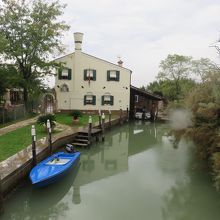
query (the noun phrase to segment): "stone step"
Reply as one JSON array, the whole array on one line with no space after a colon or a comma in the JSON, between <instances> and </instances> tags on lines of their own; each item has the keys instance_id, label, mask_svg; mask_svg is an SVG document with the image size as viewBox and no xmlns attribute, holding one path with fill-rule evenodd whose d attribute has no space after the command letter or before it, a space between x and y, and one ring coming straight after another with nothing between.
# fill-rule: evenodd
<instances>
[{"instance_id":1,"label":"stone step","mask_svg":"<svg viewBox=\"0 0 220 220\"><path fill-rule=\"evenodd\" d=\"M79 134L75 137L81 139L87 139L88 141L88 135L85 135Z\"/></svg>"},{"instance_id":2,"label":"stone step","mask_svg":"<svg viewBox=\"0 0 220 220\"><path fill-rule=\"evenodd\" d=\"M88 139L77 138L73 141L81 143L80 142L88 143Z\"/></svg>"},{"instance_id":3,"label":"stone step","mask_svg":"<svg viewBox=\"0 0 220 220\"><path fill-rule=\"evenodd\" d=\"M88 145L88 142L87 144L85 143L81 143L75 142L71 144L74 146L85 147L89 146Z\"/></svg>"}]
</instances>

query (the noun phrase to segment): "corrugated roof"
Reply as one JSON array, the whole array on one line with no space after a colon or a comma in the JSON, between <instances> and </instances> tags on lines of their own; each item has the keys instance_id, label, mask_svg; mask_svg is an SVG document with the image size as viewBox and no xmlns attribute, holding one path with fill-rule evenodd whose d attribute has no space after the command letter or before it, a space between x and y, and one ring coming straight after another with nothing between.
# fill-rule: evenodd
<instances>
[{"instance_id":1,"label":"corrugated roof","mask_svg":"<svg viewBox=\"0 0 220 220\"><path fill-rule=\"evenodd\" d=\"M131 89L135 91L137 93L139 94L137 95L140 95L151 98L151 99L158 100L158 101L164 99L160 96L159 96L147 91L145 91L141 89L131 85L130 88Z\"/></svg>"}]
</instances>

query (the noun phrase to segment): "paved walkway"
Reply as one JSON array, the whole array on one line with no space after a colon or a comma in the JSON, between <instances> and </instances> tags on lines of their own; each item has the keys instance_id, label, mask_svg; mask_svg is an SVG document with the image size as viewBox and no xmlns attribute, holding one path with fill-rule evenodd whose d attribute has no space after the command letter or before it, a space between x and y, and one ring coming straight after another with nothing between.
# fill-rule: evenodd
<instances>
[{"instance_id":1,"label":"paved walkway","mask_svg":"<svg viewBox=\"0 0 220 220\"><path fill-rule=\"evenodd\" d=\"M11 125L1 128L0 129L0 136L15 130L22 127L26 126L30 124L32 124L36 122L38 116L33 118L28 119L18 122L15 123Z\"/></svg>"}]
</instances>

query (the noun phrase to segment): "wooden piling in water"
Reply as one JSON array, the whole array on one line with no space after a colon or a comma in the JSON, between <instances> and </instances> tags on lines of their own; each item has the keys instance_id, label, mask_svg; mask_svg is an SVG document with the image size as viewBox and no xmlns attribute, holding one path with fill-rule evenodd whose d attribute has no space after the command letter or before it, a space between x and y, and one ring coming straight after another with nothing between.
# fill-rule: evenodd
<instances>
[{"instance_id":1,"label":"wooden piling in water","mask_svg":"<svg viewBox=\"0 0 220 220\"><path fill-rule=\"evenodd\" d=\"M49 154L52 155L52 138L51 133L52 133L50 120L48 118L47 122L48 136L48 140Z\"/></svg>"},{"instance_id":2,"label":"wooden piling in water","mask_svg":"<svg viewBox=\"0 0 220 220\"><path fill-rule=\"evenodd\" d=\"M102 124L100 123L102 123L101 118L101 110L99 110L99 117L98 115L99 121L99 128L101 129L102 128Z\"/></svg>"},{"instance_id":3,"label":"wooden piling in water","mask_svg":"<svg viewBox=\"0 0 220 220\"><path fill-rule=\"evenodd\" d=\"M105 139L105 134L104 136L105 128L105 115L103 112L102 117L102 141L106 140Z\"/></svg>"},{"instance_id":4,"label":"wooden piling in water","mask_svg":"<svg viewBox=\"0 0 220 220\"><path fill-rule=\"evenodd\" d=\"M122 118L122 109L120 109L120 125L124 124L123 123Z\"/></svg>"},{"instance_id":5,"label":"wooden piling in water","mask_svg":"<svg viewBox=\"0 0 220 220\"><path fill-rule=\"evenodd\" d=\"M92 116L89 116L88 127L88 136L89 146L91 143L91 139L92 125Z\"/></svg>"},{"instance_id":6,"label":"wooden piling in water","mask_svg":"<svg viewBox=\"0 0 220 220\"><path fill-rule=\"evenodd\" d=\"M109 110L109 129L111 129L111 110Z\"/></svg>"},{"instance_id":7,"label":"wooden piling in water","mask_svg":"<svg viewBox=\"0 0 220 220\"><path fill-rule=\"evenodd\" d=\"M32 163L34 167L37 163L36 154L36 132L35 127L33 124L31 129L32 141L32 159L33 157Z\"/></svg>"},{"instance_id":8,"label":"wooden piling in water","mask_svg":"<svg viewBox=\"0 0 220 220\"><path fill-rule=\"evenodd\" d=\"M127 116L126 114L127 119L127 123L129 120L129 111L128 106L126 112Z\"/></svg>"},{"instance_id":9,"label":"wooden piling in water","mask_svg":"<svg viewBox=\"0 0 220 220\"><path fill-rule=\"evenodd\" d=\"M3 196L2 185L1 174L0 177L0 215L4 213L4 203Z\"/></svg>"}]
</instances>

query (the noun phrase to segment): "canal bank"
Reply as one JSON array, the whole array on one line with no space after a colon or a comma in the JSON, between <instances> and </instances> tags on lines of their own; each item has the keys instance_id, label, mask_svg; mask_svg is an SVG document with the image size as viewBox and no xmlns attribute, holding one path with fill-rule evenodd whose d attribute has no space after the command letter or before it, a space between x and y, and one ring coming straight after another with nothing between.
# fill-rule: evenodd
<instances>
[{"instance_id":1,"label":"canal bank","mask_svg":"<svg viewBox=\"0 0 220 220\"><path fill-rule=\"evenodd\" d=\"M2 190L4 197L5 197L19 185L20 182L27 176L30 171L32 167L32 146L28 146L27 148L23 150L12 156L6 160L1 162L0 165L1 182ZM53 135L52 139L52 143L53 151L55 151L61 147L68 143L72 143L77 134L83 130L88 129L87 127L71 128L73 127L67 127L64 131L57 134ZM49 152L48 145L48 138L43 138L36 142L36 148L37 160L38 162L42 160L47 157ZM112 126L116 126L124 123L127 119L126 115L115 119L111 119L111 124L107 119L105 123L105 128L108 129ZM99 124L95 123L92 128L98 128Z\"/></svg>"},{"instance_id":2,"label":"canal bank","mask_svg":"<svg viewBox=\"0 0 220 220\"><path fill-rule=\"evenodd\" d=\"M212 185L210 178L205 171L200 168L200 163L194 155L194 145L182 138L175 149L172 142L167 134L169 127L165 124L142 122L127 123L122 126L118 126L106 133L105 142L98 142L90 149L82 149L81 154L80 165L78 169L61 181L54 185L40 190L33 189L31 185L28 183L18 190L6 201L5 208L5 214L0 218L3 220L34 219L48 219L67 220L74 219L83 220L87 219L96 220L110 220L114 219L121 220L132 220L136 219L141 220L151 219L158 220L180 220L184 219L191 220L208 220L206 219L218 220L220 215L220 197Z\"/></svg>"}]
</instances>

